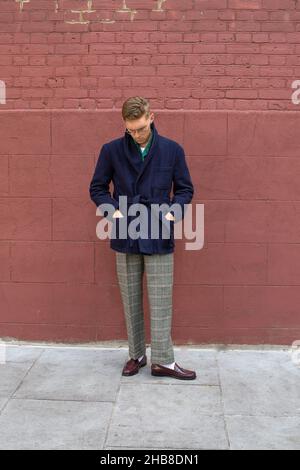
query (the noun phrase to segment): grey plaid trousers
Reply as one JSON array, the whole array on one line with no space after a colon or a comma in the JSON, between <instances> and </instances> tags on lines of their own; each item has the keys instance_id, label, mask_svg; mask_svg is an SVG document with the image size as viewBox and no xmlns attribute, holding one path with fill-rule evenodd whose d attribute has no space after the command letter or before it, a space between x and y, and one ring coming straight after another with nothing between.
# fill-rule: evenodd
<instances>
[{"instance_id":1,"label":"grey plaid trousers","mask_svg":"<svg viewBox=\"0 0 300 470\"><path fill-rule=\"evenodd\" d=\"M147 277L147 288L150 311L151 333L151 363L166 364L174 362L174 353L171 335L172 313L173 270L174 264L174 253L148 255L116 252L116 263L117 275L124 309L128 339L129 353L130 358L136 359L146 353L145 335L144 328L143 295L143 275L145 270Z\"/></svg>"}]
</instances>

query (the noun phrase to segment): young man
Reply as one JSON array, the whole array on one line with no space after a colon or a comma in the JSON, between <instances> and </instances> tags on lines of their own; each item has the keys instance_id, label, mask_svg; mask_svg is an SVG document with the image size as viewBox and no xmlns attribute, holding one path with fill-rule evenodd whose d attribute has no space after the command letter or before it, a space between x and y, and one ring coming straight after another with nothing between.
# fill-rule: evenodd
<instances>
[{"instance_id":1,"label":"young man","mask_svg":"<svg viewBox=\"0 0 300 470\"><path fill-rule=\"evenodd\" d=\"M166 376L184 380L192 380L196 378L196 372L181 368L174 360L174 354L171 336L174 253L174 223L184 217L185 206L192 200L194 189L187 165L183 148L175 141L159 135L154 123L154 115L147 99L140 97L132 97L125 101L122 108L122 116L126 127L124 136L107 143L102 146L93 177L90 184L90 197L97 206L104 203L112 205L113 212L104 211L104 216L114 224L115 231L118 235L123 223L127 229L133 216L129 211L132 204L139 204L146 207L146 219L140 224L148 236L131 237L127 230L126 237L112 237L109 245L116 253L116 266L118 279L125 315L129 347L129 359L124 366L122 374L127 376L136 374L147 362L144 329L143 294L143 274L146 270L151 320L151 375ZM160 213L156 220L159 226L159 236L154 237L151 231L152 218L151 213L154 204L165 205L165 213ZM128 213L120 203L119 196L127 196ZM169 238L164 237L161 232L163 226L169 226ZM113 197L109 190L109 185L112 180L114 185ZM170 202L170 192L173 184L174 197Z\"/></svg>"}]
</instances>

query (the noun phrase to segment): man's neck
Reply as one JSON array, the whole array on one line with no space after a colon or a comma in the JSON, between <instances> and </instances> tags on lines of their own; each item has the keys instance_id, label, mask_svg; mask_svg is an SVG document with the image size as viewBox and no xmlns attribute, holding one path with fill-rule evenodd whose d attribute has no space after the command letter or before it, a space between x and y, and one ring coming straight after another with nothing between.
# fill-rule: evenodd
<instances>
[{"instance_id":1,"label":"man's neck","mask_svg":"<svg viewBox=\"0 0 300 470\"><path fill-rule=\"evenodd\" d=\"M149 136L149 137L146 142L141 145L140 146L144 148L145 147L146 147L150 140L152 136L152 129Z\"/></svg>"}]
</instances>

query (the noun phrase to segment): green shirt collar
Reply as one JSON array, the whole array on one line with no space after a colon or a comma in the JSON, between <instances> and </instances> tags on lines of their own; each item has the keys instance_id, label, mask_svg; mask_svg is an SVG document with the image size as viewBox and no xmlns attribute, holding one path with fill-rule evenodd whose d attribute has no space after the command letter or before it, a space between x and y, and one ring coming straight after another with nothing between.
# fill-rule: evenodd
<instances>
[{"instance_id":1,"label":"green shirt collar","mask_svg":"<svg viewBox=\"0 0 300 470\"><path fill-rule=\"evenodd\" d=\"M141 149L141 146L133 139L134 142L139 150L141 156L143 160L148 153L153 139L153 130L152 133L151 137L148 142L143 152Z\"/></svg>"}]
</instances>

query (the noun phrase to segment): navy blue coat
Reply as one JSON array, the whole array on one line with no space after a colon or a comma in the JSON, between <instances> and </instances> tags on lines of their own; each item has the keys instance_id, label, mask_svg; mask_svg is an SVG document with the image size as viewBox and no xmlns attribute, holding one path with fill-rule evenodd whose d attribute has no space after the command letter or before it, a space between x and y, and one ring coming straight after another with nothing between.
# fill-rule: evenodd
<instances>
[{"instance_id":1,"label":"navy blue coat","mask_svg":"<svg viewBox=\"0 0 300 470\"><path fill-rule=\"evenodd\" d=\"M143 161L134 140L126 131L122 137L103 144L101 149L89 190L92 201L98 206L104 203L110 203L127 217L124 221L128 225L138 214L134 216L126 214L119 203L119 195L127 195L127 207L135 203L145 204L149 209L151 203L170 205L178 202L183 211L172 210L176 221L167 221L164 214L160 213L159 218L160 230L158 239L151 237L151 218L147 219L149 223L148 239L142 237L134 239L128 235L126 239L118 238L120 224L122 219L112 218L108 211L100 212L115 225L117 237L110 240L110 246L113 250L126 253L162 254L173 252L175 247L174 232L174 223L183 218L185 213L184 204L189 204L193 197L194 189L182 146L169 138L159 135L153 121L151 127L154 136L148 153ZM169 230L169 237L163 239L161 229L162 223L166 223ZM109 188L109 184L113 181L114 188L112 196ZM171 201L170 194L173 184L173 197Z\"/></svg>"}]
</instances>

